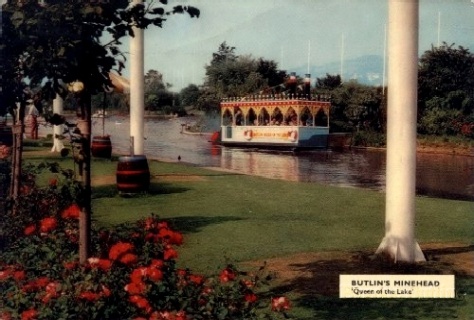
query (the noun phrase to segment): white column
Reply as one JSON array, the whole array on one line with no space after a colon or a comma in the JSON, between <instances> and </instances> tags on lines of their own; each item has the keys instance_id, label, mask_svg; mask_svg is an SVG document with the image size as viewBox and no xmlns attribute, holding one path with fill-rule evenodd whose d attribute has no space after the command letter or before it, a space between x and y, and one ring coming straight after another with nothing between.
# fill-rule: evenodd
<instances>
[{"instance_id":1,"label":"white column","mask_svg":"<svg viewBox=\"0 0 474 320\"><path fill-rule=\"evenodd\" d=\"M54 125L53 130L53 146L51 150L51 152L60 152L64 147L62 140L58 139L57 136L59 136L63 135L63 125ZM56 94L56 96L54 100L53 101L53 113L57 114L62 115L63 111L63 100L60 95Z\"/></svg>"},{"instance_id":2,"label":"white column","mask_svg":"<svg viewBox=\"0 0 474 320\"><path fill-rule=\"evenodd\" d=\"M386 175L386 203L385 236L377 251L387 253L396 261L413 262L426 260L415 238L416 148L417 85L418 63L418 35L419 5L418 0L389 0L388 51L388 96L387 119L387 152Z\"/></svg>"},{"instance_id":3,"label":"white column","mask_svg":"<svg viewBox=\"0 0 474 320\"><path fill-rule=\"evenodd\" d=\"M144 155L144 40L143 29L133 27L134 37L131 37L130 42L130 136L133 142L133 151L134 155ZM143 0L133 0L132 5L143 4Z\"/></svg>"}]
</instances>

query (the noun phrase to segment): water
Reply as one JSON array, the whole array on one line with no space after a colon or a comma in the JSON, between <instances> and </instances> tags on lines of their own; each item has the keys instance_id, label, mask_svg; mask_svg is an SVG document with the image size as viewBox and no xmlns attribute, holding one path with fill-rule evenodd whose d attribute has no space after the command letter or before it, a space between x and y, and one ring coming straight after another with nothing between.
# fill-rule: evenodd
<instances>
[{"instance_id":1,"label":"water","mask_svg":"<svg viewBox=\"0 0 474 320\"><path fill-rule=\"evenodd\" d=\"M280 152L241 148L232 148L213 146L209 141L210 135L190 135L181 133L183 123L196 121L192 118L180 118L168 120L150 120L146 122L144 147L147 157L170 161L178 161L179 156L183 162L205 167L218 167L248 174L271 178L348 187L361 187L381 191L385 189L385 151L349 150L340 151L328 150L319 150L295 154L288 152ZM417 158L417 195L474 201L474 157L465 156L418 153ZM111 136L114 153L128 154L130 150L129 127L129 117L112 117L106 119L104 129L102 129L102 120L93 120L93 134L101 136L102 130Z\"/></svg>"}]
</instances>

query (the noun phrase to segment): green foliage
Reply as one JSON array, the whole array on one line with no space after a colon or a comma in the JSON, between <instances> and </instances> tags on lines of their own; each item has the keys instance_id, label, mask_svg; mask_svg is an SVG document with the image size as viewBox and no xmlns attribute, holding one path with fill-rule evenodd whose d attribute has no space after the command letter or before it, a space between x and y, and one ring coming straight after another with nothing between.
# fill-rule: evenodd
<instances>
[{"instance_id":1,"label":"green foliage","mask_svg":"<svg viewBox=\"0 0 474 320\"><path fill-rule=\"evenodd\" d=\"M10 184L11 165L9 161L2 159L0 159L0 200L4 200L7 196Z\"/></svg>"},{"instance_id":2,"label":"green foliage","mask_svg":"<svg viewBox=\"0 0 474 320\"><path fill-rule=\"evenodd\" d=\"M206 76L204 85L197 103L198 108L202 110L217 110L221 99L225 97L233 97L244 96L261 92L274 90L276 86L282 85L286 77L286 72L277 70L277 63L271 60L266 60L262 58L256 59L249 55L239 56L235 54L235 47L228 46L224 41L219 47L217 52L213 53L213 57L209 65L206 66Z\"/></svg>"},{"instance_id":3,"label":"green foliage","mask_svg":"<svg viewBox=\"0 0 474 320\"><path fill-rule=\"evenodd\" d=\"M130 99L129 95L124 93L111 92L106 94L105 98L103 93L98 94L91 97L91 105L93 111L101 110L105 107L108 112L114 111L116 112L125 113L129 112L130 106L129 108ZM68 99L66 99L64 109L67 109L67 105Z\"/></svg>"},{"instance_id":4,"label":"green foliage","mask_svg":"<svg viewBox=\"0 0 474 320\"><path fill-rule=\"evenodd\" d=\"M341 86L342 82L341 77L340 75L335 75L325 74L327 75L323 78L317 78L316 81L316 88L319 90L323 89L330 90L335 89L340 86Z\"/></svg>"},{"instance_id":5,"label":"green foliage","mask_svg":"<svg viewBox=\"0 0 474 320\"><path fill-rule=\"evenodd\" d=\"M352 143L353 146L368 147L385 147L386 145L386 135L382 133L371 131L359 131L353 134Z\"/></svg>"},{"instance_id":6,"label":"green foliage","mask_svg":"<svg viewBox=\"0 0 474 320\"><path fill-rule=\"evenodd\" d=\"M453 91L462 91L466 92L468 96L472 97L474 90L474 56L470 53L468 49L461 46L454 48L454 45L449 45L444 43L440 47L432 47L432 50L427 51L421 56L419 64L419 98L421 102L429 100L434 97L447 97Z\"/></svg>"},{"instance_id":7,"label":"green foliage","mask_svg":"<svg viewBox=\"0 0 474 320\"><path fill-rule=\"evenodd\" d=\"M200 95L200 91L198 86L191 84L190 85L184 88L180 91L179 96L180 102L182 106L194 106L196 105Z\"/></svg>"},{"instance_id":8,"label":"green foliage","mask_svg":"<svg viewBox=\"0 0 474 320\"><path fill-rule=\"evenodd\" d=\"M445 43L442 46L426 51L420 59L419 76L418 104L419 122L418 131L423 134L446 135L460 135L472 137L474 125L474 55L470 53L468 49L461 47L456 48Z\"/></svg>"},{"instance_id":9,"label":"green foliage","mask_svg":"<svg viewBox=\"0 0 474 320\"><path fill-rule=\"evenodd\" d=\"M384 98L379 88L363 85L356 82L348 82L329 90L325 87L321 90L317 88L316 93L330 93L332 105L330 121L337 127L350 131L367 130L371 130L377 132L383 132L386 120L383 105Z\"/></svg>"},{"instance_id":10,"label":"green foliage","mask_svg":"<svg viewBox=\"0 0 474 320\"><path fill-rule=\"evenodd\" d=\"M262 58L259 58L257 64L257 68L256 72L262 75L263 79L266 79L268 86L272 88L280 85L284 83L286 79L287 75L285 71L278 70L278 66L276 62L272 60L266 60Z\"/></svg>"}]
</instances>

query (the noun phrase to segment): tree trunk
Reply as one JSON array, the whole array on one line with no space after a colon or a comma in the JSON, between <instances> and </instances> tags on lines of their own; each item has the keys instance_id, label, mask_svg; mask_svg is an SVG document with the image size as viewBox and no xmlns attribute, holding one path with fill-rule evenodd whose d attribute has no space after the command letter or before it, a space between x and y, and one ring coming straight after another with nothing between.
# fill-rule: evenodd
<instances>
[{"instance_id":1,"label":"tree trunk","mask_svg":"<svg viewBox=\"0 0 474 320\"><path fill-rule=\"evenodd\" d=\"M20 105L18 109L18 118L14 119L14 123L12 129L14 137L13 143L12 158L12 169L10 191L10 198L12 202L12 211L13 215L16 215L18 208L18 198L20 191L22 172L22 160L23 142L24 124L25 106L24 102L20 102Z\"/></svg>"},{"instance_id":2,"label":"tree trunk","mask_svg":"<svg viewBox=\"0 0 474 320\"><path fill-rule=\"evenodd\" d=\"M91 155L90 151L91 139L91 97L87 90L83 90L85 91L80 93L81 113L81 118L78 122L78 126L81 131L82 139L82 150L84 158L82 164L83 168L82 175L82 179L84 190L84 195L82 203L82 209L80 214L79 229L79 253L80 263L85 263L90 255L91 241L90 237L91 233Z\"/></svg>"}]
</instances>

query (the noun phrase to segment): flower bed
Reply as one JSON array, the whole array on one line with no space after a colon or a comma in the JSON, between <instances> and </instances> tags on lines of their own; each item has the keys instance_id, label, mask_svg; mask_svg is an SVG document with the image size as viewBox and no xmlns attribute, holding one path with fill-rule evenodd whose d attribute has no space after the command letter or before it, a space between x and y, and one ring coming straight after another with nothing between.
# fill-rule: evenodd
<instances>
[{"instance_id":1,"label":"flower bed","mask_svg":"<svg viewBox=\"0 0 474 320\"><path fill-rule=\"evenodd\" d=\"M19 211L14 217L8 209L1 225L2 231L0 270L0 319L176 319L241 319L285 317L290 307L288 299L284 297L261 299L258 294L267 279L264 267L255 272L243 272L230 265L215 276L211 277L195 274L190 269L178 269L175 264L179 254L177 249L183 242L183 235L153 214L133 225L121 225L111 229L93 228L91 257L83 265L78 262L79 217L82 189L73 180L70 172L62 170L54 165L42 165L55 173L47 186L41 188L36 185L33 171L24 176L28 178L23 185Z\"/></svg>"}]
</instances>

